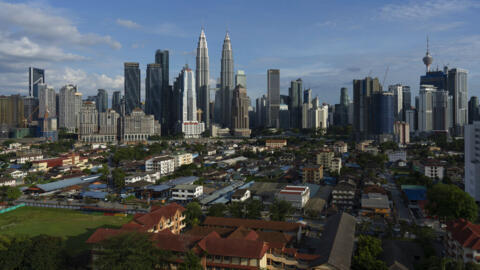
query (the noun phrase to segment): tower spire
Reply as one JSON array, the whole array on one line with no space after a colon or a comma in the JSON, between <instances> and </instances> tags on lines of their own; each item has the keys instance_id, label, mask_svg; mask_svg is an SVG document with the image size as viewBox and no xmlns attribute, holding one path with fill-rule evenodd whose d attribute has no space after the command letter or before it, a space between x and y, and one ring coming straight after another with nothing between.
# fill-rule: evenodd
<instances>
[{"instance_id":1,"label":"tower spire","mask_svg":"<svg viewBox=\"0 0 480 270\"><path fill-rule=\"evenodd\" d=\"M426 54L423 58L423 63L425 64L426 68L426 72L428 72L430 71L430 67L433 62L433 58L430 54L429 49L429 38L427 34L427 47Z\"/></svg>"}]
</instances>

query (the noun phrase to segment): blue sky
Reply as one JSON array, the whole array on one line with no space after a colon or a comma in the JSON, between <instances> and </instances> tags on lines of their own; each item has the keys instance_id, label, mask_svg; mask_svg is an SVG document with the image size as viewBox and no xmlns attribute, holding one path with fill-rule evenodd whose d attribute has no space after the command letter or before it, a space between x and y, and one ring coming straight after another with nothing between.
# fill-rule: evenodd
<instances>
[{"instance_id":1,"label":"blue sky","mask_svg":"<svg viewBox=\"0 0 480 270\"><path fill-rule=\"evenodd\" d=\"M278 67L281 71L281 94L287 94L289 81L301 77L305 87L310 87L321 102L338 103L340 87L348 87L351 95L352 81L369 75L378 76L383 82L385 70L390 67L384 85L399 83L410 85L415 93L419 90L419 76L426 70L421 60L425 53L425 38L429 35L435 68L447 64L469 70L469 95L480 95L480 35L478 31L480 2L475 0L383 1L212 1L9 1L0 1L0 94L27 93L27 67L34 66L46 69L47 83L57 88L67 83L76 83L84 95L94 94L97 88L104 88L110 91L123 89L123 62L131 61L140 62L143 78L147 64L153 62L155 49L170 49L170 80L174 79L184 64L195 66L194 54L201 26L205 26L209 51L212 82L219 76L221 48L226 29L230 32L234 56L235 69L244 69L247 75L248 94L254 98L266 93L266 69Z\"/></svg>"}]
</instances>

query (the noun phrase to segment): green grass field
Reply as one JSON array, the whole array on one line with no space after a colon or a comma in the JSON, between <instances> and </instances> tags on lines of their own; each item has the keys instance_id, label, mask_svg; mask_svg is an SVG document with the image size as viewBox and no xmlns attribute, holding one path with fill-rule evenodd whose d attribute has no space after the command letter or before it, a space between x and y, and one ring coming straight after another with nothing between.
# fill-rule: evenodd
<instances>
[{"instance_id":1,"label":"green grass field","mask_svg":"<svg viewBox=\"0 0 480 270\"><path fill-rule=\"evenodd\" d=\"M18 234L32 236L43 234L65 238L67 248L72 255L82 251L87 247L85 242L88 238L97 228L102 227L117 228L131 220L131 217L104 216L100 214L85 214L78 211L63 209L28 207L22 207L7 213L0 214L0 234L14 235Z\"/></svg>"}]
</instances>

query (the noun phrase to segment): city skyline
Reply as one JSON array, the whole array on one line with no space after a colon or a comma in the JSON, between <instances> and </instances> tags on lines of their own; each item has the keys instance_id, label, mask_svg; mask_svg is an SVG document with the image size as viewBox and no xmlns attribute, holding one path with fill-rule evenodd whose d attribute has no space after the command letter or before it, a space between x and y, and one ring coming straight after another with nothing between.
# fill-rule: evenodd
<instances>
[{"instance_id":1,"label":"city skyline","mask_svg":"<svg viewBox=\"0 0 480 270\"><path fill-rule=\"evenodd\" d=\"M222 40L227 29L230 33L235 51L235 70L244 69L249 81L248 91L253 100L267 91L266 69L281 69L281 94L286 94L291 80L302 78L305 88L312 88L314 97L319 95L321 102L334 103L338 98L338 89L346 86L352 96L352 80L362 78L370 73L383 81L385 70L390 67L384 85L400 83L404 85L410 85L414 94L418 94L419 82L418 74L424 73L425 68L421 61L425 51L426 35L430 36L430 52L434 59L432 70L449 63L451 68L460 67L469 70L469 81L470 95L479 95L480 81L475 63L480 56L476 53L480 46L480 36L476 35L472 28L476 23L475 12L480 6L472 1L417 1L384 3L376 1L342 3L328 3L305 2L293 6L280 1L269 16L255 16L263 13L271 6L268 2L256 3L253 9L248 2L235 5L236 12L231 19L226 15L198 17L192 20L181 20L193 12L198 15L203 10L214 10L220 14L231 5L219 2L211 2L205 7L194 4L179 17L179 12L185 3L172 3L170 12L157 21L154 16L148 16L158 3L145 2L142 8L133 11L123 3L113 6L97 2L98 10L90 14L81 11L84 3L43 2L11 3L0 1L3 42L0 46L1 72L0 94L28 94L28 66L34 66L46 70L46 81L57 90L62 86L69 83L76 84L85 95L92 95L101 87L111 93L115 90L123 90L123 62L140 62L143 101L145 93L144 83L146 66L157 49L167 49L171 51L170 78L179 72L185 63L195 64L195 48L200 29L203 25L210 44L210 82L214 82L220 75L220 63ZM281 18L290 12L302 13L305 19L300 22L290 22ZM253 19L247 21L235 19L248 9ZM110 11L99 19L99 14L106 10L108 5ZM9 14L17 14L23 21L14 18ZM13 50L11 44L15 44L17 49Z\"/></svg>"}]
</instances>

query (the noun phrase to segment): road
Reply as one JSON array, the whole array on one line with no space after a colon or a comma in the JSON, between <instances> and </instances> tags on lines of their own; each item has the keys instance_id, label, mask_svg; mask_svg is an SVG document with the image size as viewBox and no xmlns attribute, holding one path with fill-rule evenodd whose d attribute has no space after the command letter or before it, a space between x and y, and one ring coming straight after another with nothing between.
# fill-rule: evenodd
<instances>
[{"instance_id":1,"label":"road","mask_svg":"<svg viewBox=\"0 0 480 270\"><path fill-rule=\"evenodd\" d=\"M403 220L409 222L411 221L410 213L408 208L405 206L403 198L401 192L397 186L396 185L393 176L390 174L385 174L388 184L393 188L390 188L395 207L396 207L399 220Z\"/></svg>"}]
</instances>

